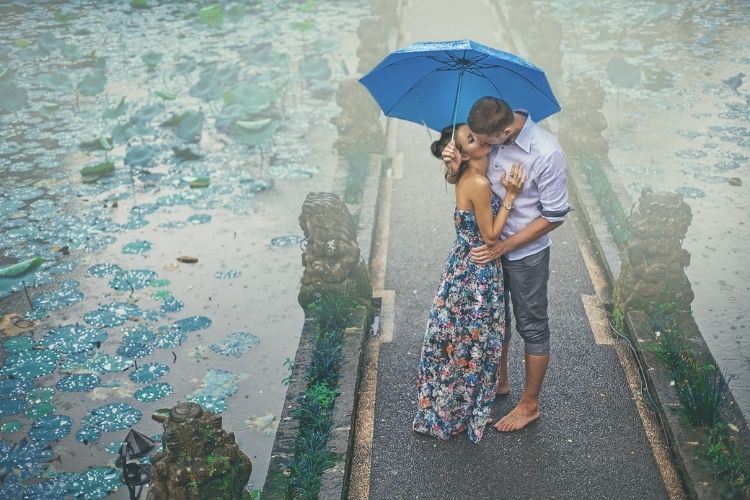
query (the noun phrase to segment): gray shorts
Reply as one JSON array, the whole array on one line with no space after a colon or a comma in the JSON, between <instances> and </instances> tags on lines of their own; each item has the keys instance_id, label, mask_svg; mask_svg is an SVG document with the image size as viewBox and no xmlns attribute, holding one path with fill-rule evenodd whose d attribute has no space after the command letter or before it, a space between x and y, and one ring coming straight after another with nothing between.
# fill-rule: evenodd
<instances>
[{"instance_id":1,"label":"gray shorts","mask_svg":"<svg viewBox=\"0 0 750 500\"><path fill-rule=\"evenodd\" d=\"M502 256L502 264L504 279L505 297L506 342L510 339L511 323L510 305L512 301L513 312L516 322L516 329L525 342L525 353L533 355L544 355L550 353L550 334L547 310L548 306L547 289L549 274L550 247L518 260L511 261Z\"/></svg>"}]
</instances>

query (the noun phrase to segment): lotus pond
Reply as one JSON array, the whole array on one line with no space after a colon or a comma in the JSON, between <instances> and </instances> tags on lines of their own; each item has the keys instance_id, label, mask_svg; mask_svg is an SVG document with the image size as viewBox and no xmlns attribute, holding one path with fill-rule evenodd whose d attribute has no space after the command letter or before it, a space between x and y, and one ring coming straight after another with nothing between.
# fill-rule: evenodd
<instances>
[{"instance_id":1,"label":"lotus pond","mask_svg":"<svg viewBox=\"0 0 750 500\"><path fill-rule=\"evenodd\" d=\"M131 426L160 440L161 425L149 418L154 410L190 400L223 415L225 429L234 431L240 446L254 463L249 489L262 487L286 388L283 383L297 347L303 316L296 300L301 274L299 212L307 191L331 191L336 163L335 86L357 68L357 26L370 7L365 0L330 2L282 0L210 3L124 0L113 2L40 2L0 1L0 192L0 437L0 498L127 497L113 464L121 440Z\"/></svg>"}]
</instances>

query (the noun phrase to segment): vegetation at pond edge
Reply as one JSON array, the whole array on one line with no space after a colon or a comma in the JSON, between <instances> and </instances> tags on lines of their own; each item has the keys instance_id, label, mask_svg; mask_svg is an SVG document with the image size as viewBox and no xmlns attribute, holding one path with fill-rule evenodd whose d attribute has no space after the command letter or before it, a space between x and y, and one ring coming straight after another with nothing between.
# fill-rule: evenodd
<instances>
[{"instance_id":1,"label":"vegetation at pond edge","mask_svg":"<svg viewBox=\"0 0 750 500\"><path fill-rule=\"evenodd\" d=\"M286 497L292 499L317 499L323 472L334 465L341 458L327 448L327 443L333 422L332 418L335 401L338 395L337 388L344 336L344 331L352 319L355 309L361 306L356 294L345 286L328 285L315 294L317 300L307 307L306 312L313 317L315 326L315 339L311 362L306 375L307 388L293 414L300 426L294 449L294 456L290 462Z\"/></svg>"},{"instance_id":2,"label":"vegetation at pond edge","mask_svg":"<svg viewBox=\"0 0 750 500\"><path fill-rule=\"evenodd\" d=\"M582 156L579 160L577 164L580 169L584 173L598 205L607 223L608 228L617 247L622 249L629 236L629 233L626 215L602 167L601 160L591 157Z\"/></svg>"}]
</instances>

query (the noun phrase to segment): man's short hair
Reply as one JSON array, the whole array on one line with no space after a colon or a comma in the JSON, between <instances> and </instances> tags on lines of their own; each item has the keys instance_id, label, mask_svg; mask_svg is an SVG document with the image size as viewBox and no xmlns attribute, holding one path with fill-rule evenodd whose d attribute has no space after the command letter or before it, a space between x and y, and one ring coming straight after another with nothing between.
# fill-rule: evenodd
<instances>
[{"instance_id":1,"label":"man's short hair","mask_svg":"<svg viewBox=\"0 0 750 500\"><path fill-rule=\"evenodd\" d=\"M497 134L513 123L514 117L513 111L506 101L492 96L485 96L475 102L470 111L468 118L467 123L472 132L481 134L492 135Z\"/></svg>"}]
</instances>

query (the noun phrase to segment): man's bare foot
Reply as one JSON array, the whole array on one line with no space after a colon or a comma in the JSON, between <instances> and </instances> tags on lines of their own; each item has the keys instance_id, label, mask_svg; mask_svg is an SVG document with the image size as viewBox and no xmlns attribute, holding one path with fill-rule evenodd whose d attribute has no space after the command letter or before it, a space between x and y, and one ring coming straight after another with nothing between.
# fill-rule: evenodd
<instances>
[{"instance_id":1,"label":"man's bare foot","mask_svg":"<svg viewBox=\"0 0 750 500\"><path fill-rule=\"evenodd\" d=\"M496 394L500 396L504 396L510 393L510 386L508 382L506 381L506 382L502 383L504 382L499 383L496 390Z\"/></svg>"},{"instance_id":2,"label":"man's bare foot","mask_svg":"<svg viewBox=\"0 0 750 500\"><path fill-rule=\"evenodd\" d=\"M538 406L531 406L519 404L508 414L501 419L494 425L495 429L501 432L510 432L520 430L540 417L541 413L539 411Z\"/></svg>"}]
</instances>

